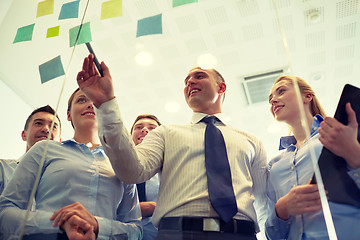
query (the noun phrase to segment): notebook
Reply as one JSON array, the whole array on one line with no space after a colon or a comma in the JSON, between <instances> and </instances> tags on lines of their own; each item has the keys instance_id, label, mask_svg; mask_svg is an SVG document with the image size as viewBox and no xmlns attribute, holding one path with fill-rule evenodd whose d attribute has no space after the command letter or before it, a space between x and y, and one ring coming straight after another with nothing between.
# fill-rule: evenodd
<instances>
[{"instance_id":1,"label":"notebook","mask_svg":"<svg viewBox=\"0 0 360 240\"><path fill-rule=\"evenodd\" d=\"M352 178L348 174L349 169L344 159L334 154L329 150L324 147L319 157L318 163L325 189L328 191L328 195L329 201L344 204L348 204L360 208L360 191ZM341 95L334 117L340 122L346 125L348 124L348 117L345 108L345 104L349 101L356 114L357 121L360 122L360 88L358 88L349 84L346 84ZM358 141L360 141L360 129L358 129ZM312 183L316 183L315 175Z\"/></svg>"}]
</instances>

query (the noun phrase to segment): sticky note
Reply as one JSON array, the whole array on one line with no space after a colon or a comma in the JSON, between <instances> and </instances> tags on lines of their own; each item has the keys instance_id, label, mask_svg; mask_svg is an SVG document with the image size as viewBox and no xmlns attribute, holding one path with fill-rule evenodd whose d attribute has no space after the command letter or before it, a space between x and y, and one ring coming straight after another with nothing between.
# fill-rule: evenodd
<instances>
[{"instance_id":1,"label":"sticky note","mask_svg":"<svg viewBox=\"0 0 360 240\"><path fill-rule=\"evenodd\" d=\"M56 26L56 27L49 28L47 29L47 33L46 38L49 38L59 36L59 32L60 26Z\"/></svg>"},{"instance_id":2,"label":"sticky note","mask_svg":"<svg viewBox=\"0 0 360 240\"><path fill-rule=\"evenodd\" d=\"M102 3L101 10L101 16L100 18L101 20L115 17L122 16L122 0L109 0L111 1L104 2Z\"/></svg>"},{"instance_id":3,"label":"sticky note","mask_svg":"<svg viewBox=\"0 0 360 240\"><path fill-rule=\"evenodd\" d=\"M18 29L14 40L13 43L25 41L30 41L32 40L32 36L34 27L35 24L30 24L32 25L29 25L19 28Z\"/></svg>"},{"instance_id":4,"label":"sticky note","mask_svg":"<svg viewBox=\"0 0 360 240\"><path fill-rule=\"evenodd\" d=\"M39 17L47 15L53 14L54 10L54 0L46 0L38 3L37 13L36 17Z\"/></svg>"},{"instance_id":5,"label":"sticky note","mask_svg":"<svg viewBox=\"0 0 360 240\"><path fill-rule=\"evenodd\" d=\"M92 40L90 28L90 22L89 22L82 24L81 31L80 28L81 25L74 27L69 30L70 46L71 47L73 47L75 44L77 38L78 38L77 43L77 45L88 42L91 42ZM80 34L79 32L80 30Z\"/></svg>"},{"instance_id":6,"label":"sticky note","mask_svg":"<svg viewBox=\"0 0 360 240\"><path fill-rule=\"evenodd\" d=\"M75 1L63 4L61 8L61 9L58 20L73 18L78 18L79 4L79 0L77 1Z\"/></svg>"},{"instance_id":7,"label":"sticky note","mask_svg":"<svg viewBox=\"0 0 360 240\"><path fill-rule=\"evenodd\" d=\"M39 66L39 70L42 84L57 77L61 76L65 74L61 60L60 55L51 60L40 65Z\"/></svg>"},{"instance_id":8,"label":"sticky note","mask_svg":"<svg viewBox=\"0 0 360 240\"><path fill-rule=\"evenodd\" d=\"M192 3L198 2L198 0L173 0L173 7L176 7L187 4Z\"/></svg>"},{"instance_id":9,"label":"sticky note","mask_svg":"<svg viewBox=\"0 0 360 240\"><path fill-rule=\"evenodd\" d=\"M138 37L146 35L157 34L161 34L162 32L162 14L160 14L154 16L138 20L137 27L137 32L136 37Z\"/></svg>"}]
</instances>

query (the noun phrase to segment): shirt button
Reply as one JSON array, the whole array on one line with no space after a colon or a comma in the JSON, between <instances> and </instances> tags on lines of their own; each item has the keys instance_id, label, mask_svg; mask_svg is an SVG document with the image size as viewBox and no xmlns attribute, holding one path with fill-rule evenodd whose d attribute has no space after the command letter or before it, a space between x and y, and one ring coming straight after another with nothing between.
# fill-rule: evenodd
<instances>
[{"instance_id":1,"label":"shirt button","mask_svg":"<svg viewBox=\"0 0 360 240\"><path fill-rule=\"evenodd\" d=\"M360 184L360 179L357 179L356 182Z\"/></svg>"},{"instance_id":2,"label":"shirt button","mask_svg":"<svg viewBox=\"0 0 360 240\"><path fill-rule=\"evenodd\" d=\"M291 166L290 170L291 168L291 171L294 171L294 166Z\"/></svg>"},{"instance_id":3,"label":"shirt button","mask_svg":"<svg viewBox=\"0 0 360 240\"><path fill-rule=\"evenodd\" d=\"M354 177L359 177L359 174L358 173L354 173Z\"/></svg>"}]
</instances>

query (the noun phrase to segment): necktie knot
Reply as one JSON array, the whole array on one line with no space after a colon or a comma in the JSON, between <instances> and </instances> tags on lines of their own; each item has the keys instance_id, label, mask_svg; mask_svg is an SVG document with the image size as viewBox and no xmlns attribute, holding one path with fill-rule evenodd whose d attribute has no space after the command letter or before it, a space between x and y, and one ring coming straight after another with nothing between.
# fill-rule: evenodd
<instances>
[{"instance_id":1,"label":"necktie knot","mask_svg":"<svg viewBox=\"0 0 360 240\"><path fill-rule=\"evenodd\" d=\"M204 117L201 121L207 123L205 124L209 124L210 123L215 125L216 122L219 121L217 117L215 116L206 116L208 117Z\"/></svg>"}]
</instances>

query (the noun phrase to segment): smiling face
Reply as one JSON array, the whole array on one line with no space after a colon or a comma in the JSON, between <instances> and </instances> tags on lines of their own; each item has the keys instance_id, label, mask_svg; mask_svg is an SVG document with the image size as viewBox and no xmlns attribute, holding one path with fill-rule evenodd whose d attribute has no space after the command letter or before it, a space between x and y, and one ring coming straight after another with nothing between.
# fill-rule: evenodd
<instances>
[{"instance_id":1,"label":"smiling face","mask_svg":"<svg viewBox=\"0 0 360 240\"><path fill-rule=\"evenodd\" d=\"M292 122L295 120L300 119L300 114L299 105L296 96L295 90L291 80L287 79L283 79L275 83L272 88L269 97L270 111L274 117L277 121L284 121L288 123ZM310 103L313 97L309 94L301 93L302 101L305 106L306 106L305 110L310 112Z\"/></svg>"},{"instance_id":2,"label":"smiling face","mask_svg":"<svg viewBox=\"0 0 360 240\"><path fill-rule=\"evenodd\" d=\"M28 151L36 142L47 139L51 126L54 116L53 114L46 112L36 112L31 118L26 129L22 131L22 139L27 142L26 145L26 151ZM60 141L60 124L58 118L55 117L54 121L55 121L52 133L51 134L51 140Z\"/></svg>"},{"instance_id":3,"label":"smiling face","mask_svg":"<svg viewBox=\"0 0 360 240\"><path fill-rule=\"evenodd\" d=\"M82 91L78 91L74 93L74 94L70 104L69 103L70 108L67 113L67 119L72 122L73 128L74 126L75 131L79 130L83 130L82 129L86 131L91 128L96 127L97 129L97 123L94 110L92 101L89 100Z\"/></svg>"},{"instance_id":4,"label":"smiling face","mask_svg":"<svg viewBox=\"0 0 360 240\"><path fill-rule=\"evenodd\" d=\"M154 120L149 118L140 118L134 125L132 131L132 138L135 144L136 145L140 144L148 133L160 125Z\"/></svg>"},{"instance_id":5,"label":"smiling face","mask_svg":"<svg viewBox=\"0 0 360 240\"><path fill-rule=\"evenodd\" d=\"M226 86L224 82L221 82L217 79L215 71L211 69L202 69L198 67L191 69L188 75L185 80L184 95L187 103L191 109L195 112L200 112L209 114L213 114L221 112L221 107L222 99L226 89Z\"/></svg>"}]
</instances>

